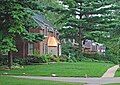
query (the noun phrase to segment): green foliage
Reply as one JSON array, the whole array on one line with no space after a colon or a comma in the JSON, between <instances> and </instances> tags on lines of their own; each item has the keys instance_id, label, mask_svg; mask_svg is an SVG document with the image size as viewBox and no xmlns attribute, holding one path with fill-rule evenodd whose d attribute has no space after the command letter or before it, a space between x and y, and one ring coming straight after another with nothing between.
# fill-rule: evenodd
<instances>
[{"instance_id":1,"label":"green foliage","mask_svg":"<svg viewBox=\"0 0 120 85\"><path fill-rule=\"evenodd\" d=\"M15 43L12 37L6 36L5 38L4 36L4 40L3 38L1 42L0 41L0 46L1 52L6 53L12 50L13 51L17 51L15 44Z\"/></svg>"},{"instance_id":2,"label":"green foliage","mask_svg":"<svg viewBox=\"0 0 120 85\"><path fill-rule=\"evenodd\" d=\"M59 56L61 62L68 62L69 59L67 55L63 55Z\"/></svg>"},{"instance_id":3,"label":"green foliage","mask_svg":"<svg viewBox=\"0 0 120 85\"><path fill-rule=\"evenodd\" d=\"M76 51L76 50L70 42L65 42L67 43L62 43L62 56L67 56L67 58L68 56L67 61L72 62L76 62L80 60L81 59L79 58L83 56L79 55L78 51Z\"/></svg>"},{"instance_id":4,"label":"green foliage","mask_svg":"<svg viewBox=\"0 0 120 85\"><path fill-rule=\"evenodd\" d=\"M39 34L31 33L28 32L29 28L31 27L35 28L37 25L32 18L34 12L38 12L39 11L44 13L47 18L51 23L55 25L55 26L61 33L60 38L61 36L61 39L65 38L69 38L74 39L79 43L79 51L82 47L81 46L82 42L81 44L83 38L89 38L101 43L105 43L106 46L108 51L107 55L111 54L110 55L110 60L115 60L112 62L117 62L119 61L120 51L120 41L119 37L120 17L119 18L120 12L119 10L120 6L120 1L112 0L111 1L105 0L100 1L96 0L62 0L63 3L59 3L60 0L23 0L25 1L19 0L1 0L0 3L0 49L0 53L6 53L10 51L17 51L15 44L15 38L17 37L21 37L21 38L31 42L41 41L43 38L43 36ZM71 44L67 45L62 47L62 52L63 56L68 56L68 58L62 59L65 57L59 57L61 58L56 57L52 57L53 60L57 61L61 60L62 61L70 60L71 61L76 61L76 56L77 58L81 58L83 57L79 52L77 47L77 50L73 48ZM48 55L44 55L43 58L44 62L47 62L51 60ZM98 58L101 58L98 56L97 54Z\"/></svg>"},{"instance_id":5,"label":"green foliage","mask_svg":"<svg viewBox=\"0 0 120 85\"><path fill-rule=\"evenodd\" d=\"M7 56L5 55L1 56L0 57L0 66L5 65L7 65Z\"/></svg>"},{"instance_id":6,"label":"green foliage","mask_svg":"<svg viewBox=\"0 0 120 85\"><path fill-rule=\"evenodd\" d=\"M18 0L3 0L1 1L0 2L1 4L0 5L1 9L0 7L0 42L1 40L0 45L0 51L2 52L17 51L16 47L15 46L15 38L19 36L20 37L21 37L30 41L36 41L37 39L40 40L44 37L39 34L30 34L28 31L30 27L34 27L37 26L32 18L33 14L36 11L34 10L39 10L39 6L38 1L28 0L27 1L25 0L24 1Z\"/></svg>"},{"instance_id":7,"label":"green foliage","mask_svg":"<svg viewBox=\"0 0 120 85\"><path fill-rule=\"evenodd\" d=\"M60 60L61 59L57 56L49 54L44 54L40 56L45 63L54 62L59 62Z\"/></svg>"},{"instance_id":8,"label":"green foliage","mask_svg":"<svg viewBox=\"0 0 120 85\"><path fill-rule=\"evenodd\" d=\"M41 54L37 51L34 51L34 52L33 56L38 58L41 59L42 59L43 63L55 62L59 62L60 61L60 57L58 56L57 56L50 54ZM42 62L41 61L41 63L42 63Z\"/></svg>"},{"instance_id":9,"label":"green foliage","mask_svg":"<svg viewBox=\"0 0 120 85\"><path fill-rule=\"evenodd\" d=\"M62 43L62 54L69 56L69 53L73 52L73 48L72 50L73 47L71 43L69 42L65 42L67 43Z\"/></svg>"},{"instance_id":10,"label":"green foliage","mask_svg":"<svg viewBox=\"0 0 120 85\"><path fill-rule=\"evenodd\" d=\"M120 60L120 57L116 55L111 52L110 51L110 50L106 52L106 56L108 57L108 60L116 64L119 64Z\"/></svg>"},{"instance_id":11,"label":"green foliage","mask_svg":"<svg viewBox=\"0 0 120 85\"><path fill-rule=\"evenodd\" d=\"M17 58L17 57L13 59L14 63L16 63L22 65L30 65L35 64L46 63L46 61L41 57L29 56L25 57L27 58Z\"/></svg>"},{"instance_id":12,"label":"green foliage","mask_svg":"<svg viewBox=\"0 0 120 85\"><path fill-rule=\"evenodd\" d=\"M95 41L100 43L104 43L108 49L106 50L110 51L109 54L105 53L108 55L110 54L111 57L113 57L113 59L109 59L112 60L114 59L114 63L118 62L118 56L120 56L119 54L120 46L118 43L119 39L119 30L120 20L119 22L120 16L119 18L120 12L119 10L120 6L120 1L110 0L112 1L105 0L101 1L95 0L92 1L88 0L67 0L63 1L63 0L62 1L61 5L62 9L59 8L59 12L57 7L51 7L50 11L51 10L62 15L58 21L57 23L63 23L63 27L61 29L60 27L61 37L63 39L65 38L70 39L74 39L78 42L79 46L79 51L82 47L81 46L82 43L81 42L82 37L83 39L85 38L95 40ZM72 50L68 48L68 50L63 46L66 50L63 49L63 54L69 55L69 51ZM71 54L76 55L77 53L75 49L72 54L70 51ZM97 56L100 58L98 55ZM77 19L76 17L77 15ZM105 56L107 57L109 56ZM115 56L117 57L114 57Z\"/></svg>"},{"instance_id":13,"label":"green foliage","mask_svg":"<svg viewBox=\"0 0 120 85\"><path fill-rule=\"evenodd\" d=\"M120 77L120 67L115 74L115 77Z\"/></svg>"},{"instance_id":14,"label":"green foliage","mask_svg":"<svg viewBox=\"0 0 120 85\"><path fill-rule=\"evenodd\" d=\"M71 39L75 39L78 43L79 44L78 49L73 51L75 53L70 53L78 56L76 51L80 50L78 53L81 53L80 52L82 48L82 39L86 38L95 40L96 41L101 43L102 41L106 42L105 38L106 39L108 36L112 36L110 35L110 31L114 31L115 35L117 32L118 34L120 33L114 30L119 30L119 12L120 4L119 6L120 1L111 0L111 1L106 0L100 1L96 0L92 1L88 0L64 0L64 1L62 0L62 3L60 4L62 8L63 9L56 7L52 6L48 7L51 12L55 12L61 15L62 15L58 21L57 23L62 23L62 28L60 27L61 36L60 36L63 40L64 38ZM67 50L62 49L63 53L69 55L69 49ZM78 54L80 55L82 54Z\"/></svg>"},{"instance_id":15,"label":"green foliage","mask_svg":"<svg viewBox=\"0 0 120 85\"><path fill-rule=\"evenodd\" d=\"M105 40L104 42L107 48L106 51L106 55L109 59L111 61L117 64L120 62L120 48L119 37L117 37L111 36L111 37Z\"/></svg>"},{"instance_id":16,"label":"green foliage","mask_svg":"<svg viewBox=\"0 0 120 85\"><path fill-rule=\"evenodd\" d=\"M28 65L37 64L41 64L44 63L42 64L46 63L49 64L47 63L54 62L58 62L63 61L61 57L55 56L48 54L44 54L40 55L37 51L31 56L27 56L24 58L15 57L13 60L15 64L16 63L22 65ZM5 61L1 60L2 63Z\"/></svg>"},{"instance_id":17,"label":"green foliage","mask_svg":"<svg viewBox=\"0 0 120 85\"><path fill-rule=\"evenodd\" d=\"M86 58L88 58L100 61L108 61L108 57L104 54L97 54L99 53L91 54L85 54L84 52L83 56Z\"/></svg>"},{"instance_id":18,"label":"green foliage","mask_svg":"<svg viewBox=\"0 0 120 85\"><path fill-rule=\"evenodd\" d=\"M66 27L67 26L71 26L67 29L72 30L78 28L76 29L83 29L85 31L92 31L97 30L95 31L100 31L104 29L103 27L100 30L100 26L96 26L100 24L101 26L105 26L104 25L110 17L106 16L106 15L111 13L107 11L112 10L113 10L113 8L115 8L114 6L112 7L104 8L104 6L114 4L115 4L117 3L113 0L111 2L109 1L103 0L105 1L93 1L87 0L79 1L69 0L65 0L67 1L62 1L64 2L60 5L63 5L63 10L61 10L61 15L63 12L63 17L65 18L61 18L61 21L63 21ZM67 28L63 28L62 31L66 30ZM104 21L106 20L106 22L103 23L100 23ZM74 34L78 34L77 33L73 31ZM64 7L65 4L68 7ZM77 15L80 18L76 18ZM67 31L68 35L70 35L69 31L68 33ZM76 37L76 35L72 36L75 37ZM97 16L98 15L102 15L101 16ZM60 21L59 19L58 24ZM54 7L53 7L53 8L57 9ZM114 10L116 10L117 8L115 9ZM93 15L97 15L95 16ZM81 25L81 28L80 27Z\"/></svg>"}]
</instances>

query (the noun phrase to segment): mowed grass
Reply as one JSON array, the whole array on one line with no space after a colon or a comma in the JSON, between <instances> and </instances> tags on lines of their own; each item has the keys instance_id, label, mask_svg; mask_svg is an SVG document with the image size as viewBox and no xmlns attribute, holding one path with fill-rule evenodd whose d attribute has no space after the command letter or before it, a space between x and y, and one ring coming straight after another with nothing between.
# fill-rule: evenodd
<instances>
[{"instance_id":1,"label":"mowed grass","mask_svg":"<svg viewBox=\"0 0 120 85\"><path fill-rule=\"evenodd\" d=\"M57 63L53 64L39 65L32 65L26 66L22 69L6 70L0 70L0 74L8 73L9 74L17 75L21 75L25 73L25 75L38 76L51 76L51 74L56 74L56 76L65 77L86 77L84 76L93 77L101 77L106 70L110 67L114 65L114 64L105 63L89 62L79 62L75 63Z\"/></svg>"},{"instance_id":2,"label":"mowed grass","mask_svg":"<svg viewBox=\"0 0 120 85\"><path fill-rule=\"evenodd\" d=\"M116 71L115 75L116 77L120 77L120 68Z\"/></svg>"},{"instance_id":3,"label":"mowed grass","mask_svg":"<svg viewBox=\"0 0 120 85\"><path fill-rule=\"evenodd\" d=\"M61 82L51 81L41 80L27 79L15 78L4 76L0 76L0 85L82 85L84 84L77 83L73 83Z\"/></svg>"}]
</instances>

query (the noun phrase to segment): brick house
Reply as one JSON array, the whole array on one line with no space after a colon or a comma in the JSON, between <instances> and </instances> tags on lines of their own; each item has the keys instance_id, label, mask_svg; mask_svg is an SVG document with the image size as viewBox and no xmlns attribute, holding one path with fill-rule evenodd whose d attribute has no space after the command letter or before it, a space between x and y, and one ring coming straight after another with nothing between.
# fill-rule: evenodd
<instances>
[{"instance_id":1,"label":"brick house","mask_svg":"<svg viewBox=\"0 0 120 85\"><path fill-rule=\"evenodd\" d=\"M40 53L41 55L44 54L50 54L58 56L62 55L61 54L61 45L59 41L59 32L56 30L54 28L45 18L40 12L39 14L35 14L33 17L33 18L39 26L37 28L33 29L31 29L30 27L29 32L34 33L39 33L43 35L44 35L45 39L43 41L33 42L35 43L29 42L24 40L19 38L20 37L16 38L16 46L18 50L18 52L12 54L15 56L19 56L23 57L31 55L33 55L34 52Z\"/></svg>"}]
</instances>

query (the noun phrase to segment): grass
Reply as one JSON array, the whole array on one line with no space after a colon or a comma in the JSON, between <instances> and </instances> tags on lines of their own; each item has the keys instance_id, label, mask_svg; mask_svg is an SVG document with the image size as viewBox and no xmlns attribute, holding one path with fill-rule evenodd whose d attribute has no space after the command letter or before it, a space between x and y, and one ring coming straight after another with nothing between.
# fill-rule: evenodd
<instances>
[{"instance_id":1,"label":"grass","mask_svg":"<svg viewBox=\"0 0 120 85\"><path fill-rule=\"evenodd\" d=\"M120 77L120 67L116 72L115 76L118 77Z\"/></svg>"},{"instance_id":2,"label":"grass","mask_svg":"<svg viewBox=\"0 0 120 85\"><path fill-rule=\"evenodd\" d=\"M0 85L84 85L79 83L73 83L61 82L51 81L41 80L37 80L31 79L33 80L29 79L23 79L15 78L4 76L0 76Z\"/></svg>"},{"instance_id":3,"label":"grass","mask_svg":"<svg viewBox=\"0 0 120 85\"><path fill-rule=\"evenodd\" d=\"M85 77L85 75L89 76L90 77L98 77L102 76L105 71L110 67L114 65L112 64L105 63L89 62L79 62L77 63L57 63L53 64L41 65L32 65L26 66L22 69L6 70L0 70L0 74L2 74L6 72L6 73L16 75L22 75L24 72L26 75L37 76L51 76L52 73L53 75L53 73L57 75L57 76L72 77Z\"/></svg>"}]
</instances>

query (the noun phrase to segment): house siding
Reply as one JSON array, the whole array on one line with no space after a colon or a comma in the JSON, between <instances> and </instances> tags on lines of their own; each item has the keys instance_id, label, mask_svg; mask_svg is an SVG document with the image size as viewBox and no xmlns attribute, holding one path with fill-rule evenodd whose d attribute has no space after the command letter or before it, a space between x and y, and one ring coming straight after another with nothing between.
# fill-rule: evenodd
<instances>
[{"instance_id":1,"label":"house siding","mask_svg":"<svg viewBox=\"0 0 120 85\"><path fill-rule=\"evenodd\" d=\"M61 55L61 46L57 45L59 46L53 47L48 47L47 45L47 41L49 36L53 36L57 39L60 37L56 35L59 35L55 33L57 32L54 31L54 32L49 31L47 28L43 30L44 29L39 28L31 29L33 28L29 29L29 32L34 33L39 33L44 35L45 37L46 38L42 41L40 41L33 43L34 49L34 53L36 51L40 53L42 56L42 54L46 54L51 53L50 50L53 50L52 54L54 55L58 55L56 56ZM23 57L30 56L30 54L28 54L28 43L31 43L29 42L28 42L22 39L18 38L16 38L16 46L18 50L18 52L14 53L13 52L14 56L19 56Z\"/></svg>"},{"instance_id":2,"label":"house siding","mask_svg":"<svg viewBox=\"0 0 120 85\"><path fill-rule=\"evenodd\" d=\"M45 18L41 13L35 13L33 17L34 21L38 24L38 27L33 29L34 28L29 28L29 32L34 33L38 33L45 36L45 39L42 41L40 41L33 43L34 49L34 51L36 51L40 53L40 54L44 54L49 53L49 47L47 45L47 41L49 37L49 36L53 36L57 39L59 40L59 32L57 30L53 29L55 27L52 27L52 26ZM18 36L18 40L16 37L16 46L18 50L18 52L14 53L16 52L13 53L15 57L16 56L22 56L23 57L28 56L28 43L31 43L26 41L22 39L21 40ZM59 48L59 44L58 46L54 47L55 53L53 54L57 55L61 55L61 45Z\"/></svg>"}]
</instances>

